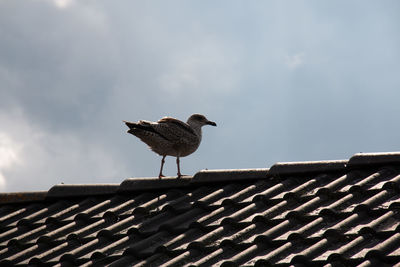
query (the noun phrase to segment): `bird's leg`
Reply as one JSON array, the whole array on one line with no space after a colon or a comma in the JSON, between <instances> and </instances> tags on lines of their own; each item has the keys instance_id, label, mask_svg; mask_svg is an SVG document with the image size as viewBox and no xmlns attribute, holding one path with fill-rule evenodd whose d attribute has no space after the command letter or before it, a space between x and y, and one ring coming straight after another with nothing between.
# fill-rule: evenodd
<instances>
[{"instance_id":1,"label":"bird's leg","mask_svg":"<svg viewBox=\"0 0 400 267\"><path fill-rule=\"evenodd\" d=\"M178 155L176 160L178 173L177 172L178 177L176 178L181 178L182 174L181 176L180 167L180 160Z\"/></svg>"},{"instance_id":2,"label":"bird's leg","mask_svg":"<svg viewBox=\"0 0 400 267\"><path fill-rule=\"evenodd\" d=\"M165 177L162 173L164 162L165 164L165 156L166 158L165 154L162 158L161 162L161 166L159 174L159 179L162 179L160 178Z\"/></svg>"}]
</instances>

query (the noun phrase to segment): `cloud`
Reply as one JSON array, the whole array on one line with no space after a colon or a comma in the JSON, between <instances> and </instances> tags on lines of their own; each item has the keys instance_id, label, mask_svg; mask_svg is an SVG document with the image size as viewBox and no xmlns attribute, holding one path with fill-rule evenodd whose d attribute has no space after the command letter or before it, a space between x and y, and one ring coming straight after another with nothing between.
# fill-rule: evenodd
<instances>
[{"instance_id":1,"label":"cloud","mask_svg":"<svg viewBox=\"0 0 400 267\"><path fill-rule=\"evenodd\" d=\"M222 44L212 38L206 39L199 43L191 44L189 49L175 51L174 54L168 57L168 64L165 73L160 73L159 80L159 85L165 93L180 94L185 91L192 91L198 93L214 93L222 94L231 93L236 90L240 75L238 69L239 59L232 54L227 48L227 44Z\"/></svg>"},{"instance_id":2,"label":"cloud","mask_svg":"<svg viewBox=\"0 0 400 267\"><path fill-rule=\"evenodd\" d=\"M6 189L6 179L2 173L0 171L0 191L3 191L3 193Z\"/></svg>"},{"instance_id":3,"label":"cloud","mask_svg":"<svg viewBox=\"0 0 400 267\"><path fill-rule=\"evenodd\" d=\"M37 124L29 122L21 110L10 110L9 114L0 113L0 124L8 131L0 133L0 169L2 190L32 190L49 189L52 185L63 182L67 183L106 182L120 182L119 174L126 172L124 162L119 160L120 155L116 154L105 144L100 143L95 138L74 132L51 132Z\"/></svg>"},{"instance_id":4,"label":"cloud","mask_svg":"<svg viewBox=\"0 0 400 267\"><path fill-rule=\"evenodd\" d=\"M13 164L18 161L18 153L21 148L20 146L5 133L0 132L0 168L4 168Z\"/></svg>"},{"instance_id":5,"label":"cloud","mask_svg":"<svg viewBox=\"0 0 400 267\"><path fill-rule=\"evenodd\" d=\"M295 69L299 67L304 64L305 53L303 52L299 53L298 53L291 55L286 55L285 58L285 62L287 66L291 69Z\"/></svg>"},{"instance_id":6,"label":"cloud","mask_svg":"<svg viewBox=\"0 0 400 267\"><path fill-rule=\"evenodd\" d=\"M61 9L67 8L72 4L75 2L72 0L52 0L52 1L55 5L57 7Z\"/></svg>"},{"instance_id":7,"label":"cloud","mask_svg":"<svg viewBox=\"0 0 400 267\"><path fill-rule=\"evenodd\" d=\"M20 158L21 144L18 143L13 140L10 136L3 132L0 132L0 191L4 191L6 189L7 183L6 177L5 177L3 172L13 167L19 163L20 163Z\"/></svg>"},{"instance_id":8,"label":"cloud","mask_svg":"<svg viewBox=\"0 0 400 267\"><path fill-rule=\"evenodd\" d=\"M99 9L78 4L71 6L71 10L61 11L46 1L32 1L24 8L17 3L7 5L0 11L3 28L2 33L3 38L0 44L0 55L2 59L0 66L0 78L5 82L0 90L0 96L3 102L0 106L0 110L6 111L11 107L20 106L30 119L47 127L62 129L68 129L75 125L84 124L93 114L97 112L98 106L106 104L111 91L116 82L116 74L114 66L118 60L118 53L108 28L105 17ZM10 9L17 11L12 15L6 11ZM15 21L14 16L20 18Z\"/></svg>"}]
</instances>

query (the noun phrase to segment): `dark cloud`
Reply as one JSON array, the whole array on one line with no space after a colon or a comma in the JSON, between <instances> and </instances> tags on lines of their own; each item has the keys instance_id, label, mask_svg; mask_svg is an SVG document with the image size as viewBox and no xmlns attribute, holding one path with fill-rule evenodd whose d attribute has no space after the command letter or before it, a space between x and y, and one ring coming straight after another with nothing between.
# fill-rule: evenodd
<instances>
[{"instance_id":1,"label":"dark cloud","mask_svg":"<svg viewBox=\"0 0 400 267\"><path fill-rule=\"evenodd\" d=\"M9 81L5 90L1 90L1 97L6 104L1 108L6 109L11 105L19 105L23 108L30 120L40 124L57 129L67 130L71 127L76 127L83 123L87 123L88 118L94 115L98 107L106 104L116 81L116 75L114 65L117 60L112 41L107 30L103 26L104 22L99 19L91 19L77 7L75 10L59 9L48 1L34 1L23 4L17 3L2 9L3 36L0 48L2 78Z\"/></svg>"}]
</instances>

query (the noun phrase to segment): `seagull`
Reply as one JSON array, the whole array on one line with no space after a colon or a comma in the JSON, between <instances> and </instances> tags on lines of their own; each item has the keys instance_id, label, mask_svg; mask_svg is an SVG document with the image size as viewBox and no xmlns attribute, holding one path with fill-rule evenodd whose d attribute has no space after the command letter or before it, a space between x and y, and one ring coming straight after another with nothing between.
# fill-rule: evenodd
<instances>
[{"instance_id":1,"label":"seagull","mask_svg":"<svg viewBox=\"0 0 400 267\"><path fill-rule=\"evenodd\" d=\"M216 126L216 123L207 119L204 115L198 114L193 114L188 119L186 123L177 119L170 117L165 117L156 122L141 120L136 123L133 122L123 121L129 128L127 132L135 136L148 145L150 149L161 156L162 156L159 178L165 177L162 173L166 155L176 157L177 171L178 178L182 177L180 170L180 157L184 157L189 155L196 151L200 144L202 137L201 127L207 125Z\"/></svg>"}]
</instances>

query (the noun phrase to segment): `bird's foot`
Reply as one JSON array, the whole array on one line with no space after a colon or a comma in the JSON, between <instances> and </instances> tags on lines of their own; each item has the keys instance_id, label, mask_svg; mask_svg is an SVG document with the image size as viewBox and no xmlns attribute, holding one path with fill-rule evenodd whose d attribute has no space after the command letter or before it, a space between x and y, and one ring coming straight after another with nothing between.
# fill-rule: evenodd
<instances>
[{"instance_id":1,"label":"bird's foot","mask_svg":"<svg viewBox=\"0 0 400 267\"><path fill-rule=\"evenodd\" d=\"M158 178L161 179L162 177L166 177L164 175L160 173Z\"/></svg>"}]
</instances>

